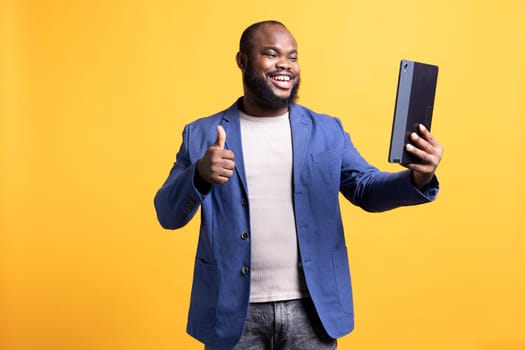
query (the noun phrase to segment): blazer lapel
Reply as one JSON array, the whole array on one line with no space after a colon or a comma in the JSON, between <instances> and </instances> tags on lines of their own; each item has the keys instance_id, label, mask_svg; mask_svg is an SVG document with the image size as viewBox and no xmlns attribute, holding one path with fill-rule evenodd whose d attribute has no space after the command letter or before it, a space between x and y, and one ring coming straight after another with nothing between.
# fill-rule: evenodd
<instances>
[{"instance_id":1,"label":"blazer lapel","mask_svg":"<svg viewBox=\"0 0 525 350\"><path fill-rule=\"evenodd\" d=\"M235 168L245 192L247 194L247 186L243 156L242 149L242 141L240 127L240 118L238 106L238 102L237 102L225 111L221 124L226 132L226 137L225 148L233 151L234 155Z\"/></svg>"},{"instance_id":2,"label":"blazer lapel","mask_svg":"<svg viewBox=\"0 0 525 350\"><path fill-rule=\"evenodd\" d=\"M292 137L293 157L293 170L294 184L299 184L299 178L305 159L311 127L311 121L307 118L305 118L300 108L295 105L291 105L290 112L290 121Z\"/></svg>"}]
</instances>

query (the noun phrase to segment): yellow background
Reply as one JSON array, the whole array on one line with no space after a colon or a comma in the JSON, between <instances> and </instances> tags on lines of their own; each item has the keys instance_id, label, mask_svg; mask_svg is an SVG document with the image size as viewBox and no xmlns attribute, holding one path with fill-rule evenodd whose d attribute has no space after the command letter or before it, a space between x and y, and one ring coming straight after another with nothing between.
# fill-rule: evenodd
<instances>
[{"instance_id":1,"label":"yellow background","mask_svg":"<svg viewBox=\"0 0 525 350\"><path fill-rule=\"evenodd\" d=\"M398 170L398 166L386 163L399 61L402 57L440 65L433 133L446 147L439 173L442 190L436 203L379 214L367 214L345 202L343 211L355 290L356 331L339 341L339 349L415 349L508 350L525 349L525 164L523 135L525 130L525 2L516 0L284 1L176 1L158 0L72 1L1 0L0 13L0 350L125 350L202 349L201 345L184 333L199 218L180 231L166 232L156 222L152 197L166 177L178 149L183 124L229 106L241 93L241 76L233 61L241 31L254 21L271 18L283 21L298 39L302 72L301 102L317 111L339 116L366 159L384 170Z\"/></svg>"}]
</instances>

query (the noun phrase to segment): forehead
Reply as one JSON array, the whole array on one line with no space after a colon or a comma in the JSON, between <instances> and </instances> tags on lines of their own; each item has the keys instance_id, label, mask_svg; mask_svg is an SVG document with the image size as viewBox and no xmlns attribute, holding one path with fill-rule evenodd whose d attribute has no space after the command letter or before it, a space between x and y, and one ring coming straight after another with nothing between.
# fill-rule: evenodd
<instances>
[{"instance_id":1,"label":"forehead","mask_svg":"<svg viewBox=\"0 0 525 350\"><path fill-rule=\"evenodd\" d=\"M280 49L285 50L297 50L297 44L293 36L287 29L280 25L272 24L266 24L257 29L252 38L252 44L254 49L261 49L267 47L271 47Z\"/></svg>"}]
</instances>

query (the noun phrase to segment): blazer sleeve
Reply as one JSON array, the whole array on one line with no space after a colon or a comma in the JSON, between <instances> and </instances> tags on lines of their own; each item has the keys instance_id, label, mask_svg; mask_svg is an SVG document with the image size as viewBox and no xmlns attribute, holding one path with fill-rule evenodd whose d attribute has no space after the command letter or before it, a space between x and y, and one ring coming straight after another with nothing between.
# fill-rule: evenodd
<instances>
[{"instance_id":1,"label":"blazer sleeve","mask_svg":"<svg viewBox=\"0 0 525 350\"><path fill-rule=\"evenodd\" d=\"M173 166L167 179L155 195L154 203L158 220L162 227L169 229L176 229L184 226L193 218L205 196L201 194L195 186L194 179L197 160L192 161L189 150L189 140L190 136L189 127L185 126L182 137L182 143L176 157L176 161Z\"/></svg>"}]
</instances>

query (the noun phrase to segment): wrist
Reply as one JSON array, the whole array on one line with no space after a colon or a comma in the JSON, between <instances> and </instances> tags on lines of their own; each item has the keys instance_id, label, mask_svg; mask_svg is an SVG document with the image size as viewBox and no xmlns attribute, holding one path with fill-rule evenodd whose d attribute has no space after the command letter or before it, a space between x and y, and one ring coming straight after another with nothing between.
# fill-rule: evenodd
<instances>
[{"instance_id":1,"label":"wrist","mask_svg":"<svg viewBox=\"0 0 525 350\"><path fill-rule=\"evenodd\" d=\"M434 177L434 173L423 173L415 171L412 171L411 176L411 180L413 184L416 188L421 189L428 185L432 180Z\"/></svg>"},{"instance_id":2,"label":"wrist","mask_svg":"<svg viewBox=\"0 0 525 350\"><path fill-rule=\"evenodd\" d=\"M212 184L206 181L200 174L199 169L199 167L200 159L195 168L193 180L194 185L201 194L204 195L208 194L211 189Z\"/></svg>"}]
</instances>

